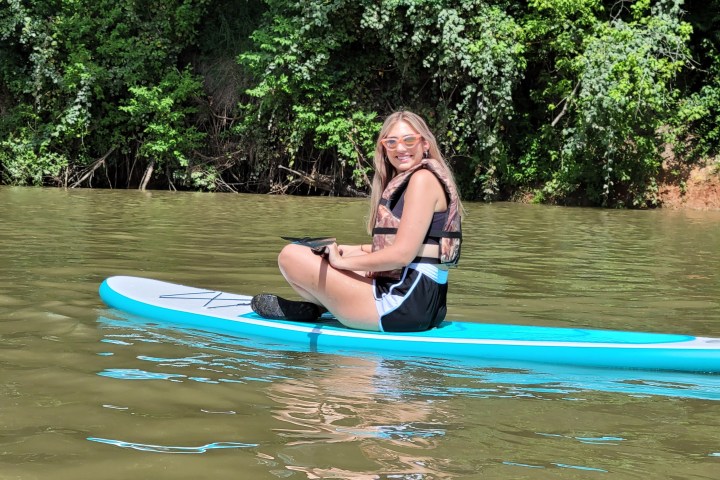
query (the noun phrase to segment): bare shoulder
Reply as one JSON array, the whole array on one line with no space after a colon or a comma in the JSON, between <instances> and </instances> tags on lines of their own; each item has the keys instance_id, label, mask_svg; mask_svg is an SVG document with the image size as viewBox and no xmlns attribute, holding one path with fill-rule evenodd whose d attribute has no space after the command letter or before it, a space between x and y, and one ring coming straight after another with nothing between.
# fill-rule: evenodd
<instances>
[{"instance_id":1,"label":"bare shoulder","mask_svg":"<svg viewBox=\"0 0 720 480\"><path fill-rule=\"evenodd\" d=\"M442 189L441 181L430 171L426 169L420 169L413 173L409 181L408 188L414 187L424 190L435 187Z\"/></svg>"},{"instance_id":2,"label":"bare shoulder","mask_svg":"<svg viewBox=\"0 0 720 480\"><path fill-rule=\"evenodd\" d=\"M425 169L420 169L411 176L407 189L407 196L414 202L422 203L427 202L428 205L433 205L434 211L442 211L446 209L447 205L445 191L443 186L439 179L430 171Z\"/></svg>"}]
</instances>

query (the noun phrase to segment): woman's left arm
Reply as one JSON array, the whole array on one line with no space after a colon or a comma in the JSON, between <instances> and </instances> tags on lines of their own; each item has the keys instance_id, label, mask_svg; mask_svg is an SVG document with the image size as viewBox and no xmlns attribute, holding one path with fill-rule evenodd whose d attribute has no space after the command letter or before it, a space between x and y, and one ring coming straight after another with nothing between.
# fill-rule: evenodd
<instances>
[{"instance_id":1,"label":"woman's left arm","mask_svg":"<svg viewBox=\"0 0 720 480\"><path fill-rule=\"evenodd\" d=\"M417 255L420 250L431 223L435 211L441 211L447 208L444 189L435 175L428 170L422 169L413 174L406 189L403 212L397 234L393 244L381 250L365 255L347 257L340 255L337 248L330 248L329 262L332 266L339 269L358 271L385 271L403 267L409 264Z\"/></svg>"}]
</instances>

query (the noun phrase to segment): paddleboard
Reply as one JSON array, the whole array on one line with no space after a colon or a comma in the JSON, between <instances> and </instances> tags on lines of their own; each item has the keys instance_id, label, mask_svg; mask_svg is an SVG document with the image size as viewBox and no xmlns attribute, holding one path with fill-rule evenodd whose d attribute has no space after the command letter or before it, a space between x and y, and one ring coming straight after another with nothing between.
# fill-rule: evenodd
<instances>
[{"instance_id":1,"label":"paddleboard","mask_svg":"<svg viewBox=\"0 0 720 480\"><path fill-rule=\"evenodd\" d=\"M372 332L350 329L331 318L322 318L313 323L305 323L265 319L252 312L249 296L180 285L141 277L116 276L106 279L99 288L100 297L110 307L135 315L161 322L249 337L260 337L286 343L306 345L318 350L325 348L334 350L391 352L442 358L457 357L590 367L720 373L720 338L700 337L687 335L496 324L448 321L429 331L408 333Z\"/></svg>"}]
</instances>

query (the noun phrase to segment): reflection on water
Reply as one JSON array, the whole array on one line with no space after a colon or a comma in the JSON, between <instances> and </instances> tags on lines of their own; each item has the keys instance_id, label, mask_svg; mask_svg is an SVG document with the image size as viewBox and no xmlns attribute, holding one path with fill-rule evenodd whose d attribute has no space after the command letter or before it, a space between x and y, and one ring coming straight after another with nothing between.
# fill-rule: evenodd
<instances>
[{"instance_id":1,"label":"reflection on water","mask_svg":"<svg viewBox=\"0 0 720 480\"><path fill-rule=\"evenodd\" d=\"M644 398L720 400L720 382L716 376L674 373L560 368L548 366L504 366L454 360L406 358L402 357L319 354L251 339L234 338L186 329L168 330L135 317L121 318L100 317L103 337L119 349L134 348L139 345L177 345L192 354L176 358L136 355L134 361L143 366L123 371L105 370L97 374L124 380L162 380L172 382L187 382L256 384L266 395L274 424L270 430L282 440L283 448L273 456L273 466L306 472L309 478L370 478L377 469L400 478L462 477L473 469L449 465L446 460L426 453L445 449L442 444L472 425L467 422L478 414L457 409L456 401L553 402L550 412L576 411L592 419L595 409L607 403L629 408L642 408ZM622 448L636 441L632 432L626 433L625 427L598 431L596 427L567 433L548 422L545 429L515 433L526 442L543 444L543 449L555 449L559 441L569 451L591 448ZM576 463L529 460L526 456L501 457L500 463L508 467L575 469L591 471L609 471L587 463L577 463L583 455L575 455ZM343 449L338 455L374 459L370 467L337 470L332 450ZM508 421L489 422L487 415L480 415L484 422L474 426L490 436L492 428L508 429ZM324 444L329 452L317 459L316 452ZM521 416L531 415L532 410L520 406ZM265 445L259 443L258 448L267 457ZM508 409L511 416L519 411Z\"/></svg>"},{"instance_id":2,"label":"reflection on water","mask_svg":"<svg viewBox=\"0 0 720 480\"><path fill-rule=\"evenodd\" d=\"M159 453L182 454L199 454L208 452L209 450L220 449L231 449L257 447L257 444L248 444L228 442L216 442L209 444L196 447L172 446L152 445L128 442L117 440L89 437L88 436L88 440L111 445L123 448L128 448L141 451Z\"/></svg>"},{"instance_id":3,"label":"reflection on water","mask_svg":"<svg viewBox=\"0 0 720 480\"><path fill-rule=\"evenodd\" d=\"M284 243L279 235L338 235L344 243L366 241L362 219L367 203L342 199L0 188L0 405L2 415L0 478L205 478L210 471L216 478L399 478L404 479L479 478L575 478L610 473L615 478L657 477L716 478L718 456L717 419L720 376L588 369L381 355L342 351L311 351L293 346L158 325L104 308L96 290L106 276L125 274L151 277L200 287L249 294L265 291L291 294L278 273L275 256ZM719 336L720 212L632 212L511 205L470 205L461 268L451 273L450 317L462 320L649 331Z\"/></svg>"},{"instance_id":4,"label":"reflection on water","mask_svg":"<svg viewBox=\"0 0 720 480\"><path fill-rule=\"evenodd\" d=\"M675 372L589 368L454 358L448 359L384 354L375 356L365 352L335 350L322 352L344 362L339 366L333 362L333 370L341 370L338 380L332 376L330 383L346 391L355 384L349 385L343 381L347 376L363 385L368 384L383 398L390 399L418 396L425 398L441 398L461 396L479 398L540 397L544 394L558 394L552 398L559 400L578 400L574 396L589 392L615 392L638 396L656 396L720 400L720 376ZM161 358L138 354L135 359L147 362L145 369L104 369L98 375L127 380L146 380L195 381L209 383L258 381L271 382L318 376L317 357L304 345L278 344L269 340L227 336L175 326L172 330L141 318L112 311L115 317L102 316L98 319L104 333L103 342L129 346L141 343L173 344L201 348L204 353L178 358ZM188 366L213 375L189 375L173 373L175 369L187 370ZM250 376L238 376L248 367L252 367ZM294 374L279 376L274 372L279 369ZM268 371L259 375L257 369Z\"/></svg>"}]
</instances>

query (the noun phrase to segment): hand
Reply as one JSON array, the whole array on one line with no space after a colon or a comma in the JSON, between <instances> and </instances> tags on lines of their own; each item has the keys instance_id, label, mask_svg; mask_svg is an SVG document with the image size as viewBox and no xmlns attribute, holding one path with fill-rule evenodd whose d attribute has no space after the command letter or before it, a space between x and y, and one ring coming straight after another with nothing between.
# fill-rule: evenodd
<instances>
[{"instance_id":1,"label":"hand","mask_svg":"<svg viewBox=\"0 0 720 480\"><path fill-rule=\"evenodd\" d=\"M334 243L325 247L326 255L323 256L327 259L331 266L338 269L344 269L342 265L344 260L342 251L337 243Z\"/></svg>"},{"instance_id":2,"label":"hand","mask_svg":"<svg viewBox=\"0 0 720 480\"><path fill-rule=\"evenodd\" d=\"M366 252L362 250L363 245L340 245L338 246L341 256L345 257L345 258L353 256L365 255L370 252Z\"/></svg>"},{"instance_id":3,"label":"hand","mask_svg":"<svg viewBox=\"0 0 720 480\"><path fill-rule=\"evenodd\" d=\"M329 251L328 247L326 246L321 246L319 247L315 247L311 248L312 253L316 255L320 256L325 259L328 259ZM343 246L338 246L338 249L341 256L343 255L344 251L343 252L344 248Z\"/></svg>"}]
</instances>

